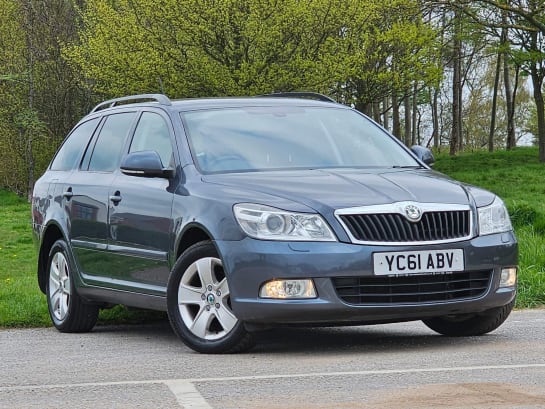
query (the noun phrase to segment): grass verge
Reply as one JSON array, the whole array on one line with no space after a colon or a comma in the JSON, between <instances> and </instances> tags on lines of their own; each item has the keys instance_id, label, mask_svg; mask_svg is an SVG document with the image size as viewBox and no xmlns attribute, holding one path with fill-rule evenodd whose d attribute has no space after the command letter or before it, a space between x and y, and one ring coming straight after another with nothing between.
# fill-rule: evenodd
<instances>
[{"instance_id":1,"label":"grass verge","mask_svg":"<svg viewBox=\"0 0 545 409\"><path fill-rule=\"evenodd\" d=\"M534 147L527 147L508 151L463 153L452 158L446 154L439 154L434 169L446 174L457 180L485 188L499 195L504 201L509 210L519 244L519 263L520 269L518 287L517 308L545 306L545 164L538 162L538 149Z\"/></svg>"},{"instance_id":2,"label":"grass verge","mask_svg":"<svg viewBox=\"0 0 545 409\"><path fill-rule=\"evenodd\" d=\"M30 207L26 201L9 192L0 190L0 327L38 327L51 325L45 295L39 291L36 274L36 252L32 241ZM112 309L102 310L99 319L99 323L131 323L163 319L167 316L160 312L131 310L121 306L117 306Z\"/></svg>"}]
</instances>

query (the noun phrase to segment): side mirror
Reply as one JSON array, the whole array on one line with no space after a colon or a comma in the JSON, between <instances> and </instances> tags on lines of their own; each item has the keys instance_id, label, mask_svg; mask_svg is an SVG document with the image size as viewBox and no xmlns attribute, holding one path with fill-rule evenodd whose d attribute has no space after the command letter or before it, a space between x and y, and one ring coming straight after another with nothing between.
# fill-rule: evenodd
<instances>
[{"instance_id":1,"label":"side mirror","mask_svg":"<svg viewBox=\"0 0 545 409\"><path fill-rule=\"evenodd\" d=\"M430 166L434 165L435 159L430 149L417 145L415 145L411 147L411 151L423 162L427 165Z\"/></svg>"},{"instance_id":2,"label":"side mirror","mask_svg":"<svg viewBox=\"0 0 545 409\"><path fill-rule=\"evenodd\" d=\"M137 152L133 152L124 157L120 168L122 173L133 176L148 177L153 177L168 178L172 177L174 173L173 169L168 168L164 168L159 155L156 151L139 151Z\"/></svg>"}]
</instances>

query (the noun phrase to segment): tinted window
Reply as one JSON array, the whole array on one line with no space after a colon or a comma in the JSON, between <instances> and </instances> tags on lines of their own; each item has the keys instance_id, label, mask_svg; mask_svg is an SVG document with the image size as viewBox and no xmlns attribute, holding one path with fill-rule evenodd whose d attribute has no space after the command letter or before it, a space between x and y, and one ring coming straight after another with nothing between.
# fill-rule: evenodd
<instances>
[{"instance_id":1,"label":"tinted window","mask_svg":"<svg viewBox=\"0 0 545 409\"><path fill-rule=\"evenodd\" d=\"M130 152L145 151L156 151L159 155L164 166L171 165L173 151L171 142L169 129L167 124L163 118L158 114L150 112L144 112L141 117L137 126L130 148Z\"/></svg>"},{"instance_id":2,"label":"tinted window","mask_svg":"<svg viewBox=\"0 0 545 409\"><path fill-rule=\"evenodd\" d=\"M136 115L134 112L111 115L107 117L106 121L100 132L91 157L88 170L92 171L113 171L118 167L125 139Z\"/></svg>"},{"instance_id":3,"label":"tinted window","mask_svg":"<svg viewBox=\"0 0 545 409\"><path fill-rule=\"evenodd\" d=\"M358 168L373 167L419 166L417 162L390 136L371 121L353 110L336 108L290 107L251 107L246 108L199 111L181 113L188 134L193 156L202 172L226 172L271 169L354 167Z\"/></svg>"},{"instance_id":4,"label":"tinted window","mask_svg":"<svg viewBox=\"0 0 545 409\"><path fill-rule=\"evenodd\" d=\"M77 160L85 149L99 121L99 118L95 118L80 125L71 132L61 147L51 165L51 170L70 170L74 168Z\"/></svg>"}]
</instances>

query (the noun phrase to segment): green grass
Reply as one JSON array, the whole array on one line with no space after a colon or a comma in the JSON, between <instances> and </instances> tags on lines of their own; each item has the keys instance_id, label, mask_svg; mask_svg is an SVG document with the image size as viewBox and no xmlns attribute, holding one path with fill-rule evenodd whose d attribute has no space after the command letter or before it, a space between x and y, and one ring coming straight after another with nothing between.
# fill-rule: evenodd
<instances>
[{"instance_id":1,"label":"green grass","mask_svg":"<svg viewBox=\"0 0 545 409\"><path fill-rule=\"evenodd\" d=\"M520 258L519 291L517 301L517 308L545 306L545 164L538 163L538 153L536 148L520 148L512 152L501 151L491 154L484 152L462 154L456 157L441 154L437 156L437 162L434 168L456 179L491 190L503 198L509 209L519 242ZM26 201L9 192L0 191L0 327L50 326L45 296L39 291L36 276L36 256L31 233L30 206ZM140 322L164 318L164 314L128 310L122 306L113 309L102 311L100 317L101 323Z\"/></svg>"},{"instance_id":2,"label":"green grass","mask_svg":"<svg viewBox=\"0 0 545 409\"><path fill-rule=\"evenodd\" d=\"M0 326L35 326L50 325L44 295L39 291L35 274L36 256L32 243L30 207L26 201L10 193L0 191L0 322Z\"/></svg>"},{"instance_id":3,"label":"green grass","mask_svg":"<svg viewBox=\"0 0 545 409\"><path fill-rule=\"evenodd\" d=\"M539 163L537 148L519 148L513 151L500 151L492 153L484 152L468 153L453 157L444 154L438 155L434 169L446 174L458 180L488 189L502 197L509 208L514 223L521 225L540 220L545 228L545 164Z\"/></svg>"},{"instance_id":4,"label":"green grass","mask_svg":"<svg viewBox=\"0 0 545 409\"><path fill-rule=\"evenodd\" d=\"M493 153L483 152L465 153L455 157L451 157L445 154L437 155L435 169L461 181L488 189L497 194L502 198L508 207L519 243L519 264L520 268L517 307L526 307L545 306L545 164L538 162L538 148L518 148L513 151L498 151Z\"/></svg>"},{"instance_id":5,"label":"green grass","mask_svg":"<svg viewBox=\"0 0 545 409\"><path fill-rule=\"evenodd\" d=\"M24 200L11 193L0 190L0 327L29 327L50 326L51 324L47 310L46 296L38 289L36 270L36 253L32 240L30 205ZM129 323L147 321L164 318L165 314L147 311L130 310L120 305L112 309L100 311L99 323Z\"/></svg>"}]
</instances>

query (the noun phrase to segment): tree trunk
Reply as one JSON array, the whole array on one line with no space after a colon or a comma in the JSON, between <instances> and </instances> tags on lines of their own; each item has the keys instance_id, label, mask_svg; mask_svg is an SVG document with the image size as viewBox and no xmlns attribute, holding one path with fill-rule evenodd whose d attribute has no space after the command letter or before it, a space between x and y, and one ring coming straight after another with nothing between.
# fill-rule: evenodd
<instances>
[{"instance_id":1,"label":"tree trunk","mask_svg":"<svg viewBox=\"0 0 545 409\"><path fill-rule=\"evenodd\" d=\"M34 60L35 53L37 52L34 46L33 37L35 35L33 31L34 27L34 15L35 11L32 2L28 2L25 6L25 13L27 29L26 35L26 39L28 50L28 105L29 112L33 112L34 108L35 85L34 82L34 71L35 67ZM31 202L34 185L34 172L33 143L34 126L28 124L22 133L27 139L26 149L27 165L27 199L29 203Z\"/></svg>"},{"instance_id":2,"label":"tree trunk","mask_svg":"<svg viewBox=\"0 0 545 409\"><path fill-rule=\"evenodd\" d=\"M453 48L453 69L452 92L453 96L452 109L452 125L450 143L450 155L456 155L462 142L461 137L461 108L460 104L461 100L462 87L461 68L461 58L462 46L460 38L460 19L459 12L455 12Z\"/></svg>"},{"instance_id":3,"label":"tree trunk","mask_svg":"<svg viewBox=\"0 0 545 409\"><path fill-rule=\"evenodd\" d=\"M539 63L533 60L530 70L533 88L533 96L536 104L538 128L538 135L537 135L539 150L539 158L540 162L545 162L545 106L542 89L544 77L544 73L538 65ZM538 33L533 31L530 35L530 50L538 50Z\"/></svg>"},{"instance_id":4,"label":"tree trunk","mask_svg":"<svg viewBox=\"0 0 545 409\"><path fill-rule=\"evenodd\" d=\"M373 112L373 117L374 121L378 123L378 124L382 124L380 108L380 106L379 102L373 102L372 106Z\"/></svg>"},{"instance_id":5,"label":"tree trunk","mask_svg":"<svg viewBox=\"0 0 545 409\"><path fill-rule=\"evenodd\" d=\"M413 86L412 105L412 123L411 142L411 146L417 144L418 122L417 89L417 82L415 81Z\"/></svg>"},{"instance_id":6,"label":"tree trunk","mask_svg":"<svg viewBox=\"0 0 545 409\"><path fill-rule=\"evenodd\" d=\"M531 73L533 88L533 94L536 106L537 111L538 133L537 137L538 141L539 149L539 158L540 162L545 162L545 105L542 91L543 81L543 76L539 73L537 68L534 62L531 68Z\"/></svg>"},{"instance_id":7,"label":"tree trunk","mask_svg":"<svg viewBox=\"0 0 545 409\"><path fill-rule=\"evenodd\" d=\"M35 180L34 173L35 163L33 155L33 144L32 135L28 135L27 144L27 149L28 171L27 197L28 202L31 203L32 199L33 191Z\"/></svg>"},{"instance_id":8,"label":"tree trunk","mask_svg":"<svg viewBox=\"0 0 545 409\"><path fill-rule=\"evenodd\" d=\"M543 81L542 79L533 78L538 76L532 75L532 79L534 90L534 99L536 104L538 124L538 130L539 152L539 158L540 162L545 162L545 106L543 96L541 89Z\"/></svg>"},{"instance_id":9,"label":"tree trunk","mask_svg":"<svg viewBox=\"0 0 545 409\"><path fill-rule=\"evenodd\" d=\"M460 68L459 66L460 74L460 79L461 79L459 88L458 97L457 95L458 101L457 105L458 109L457 119L458 137L458 150L459 152L463 151L464 147L463 119L463 103L462 99L463 93L463 83L464 81L462 77L462 52L461 50L459 59L460 63Z\"/></svg>"},{"instance_id":10,"label":"tree trunk","mask_svg":"<svg viewBox=\"0 0 545 409\"><path fill-rule=\"evenodd\" d=\"M383 125L385 129L389 130L389 102L388 97L384 97L383 100L383 109L382 107L383 115Z\"/></svg>"},{"instance_id":11,"label":"tree trunk","mask_svg":"<svg viewBox=\"0 0 545 409\"><path fill-rule=\"evenodd\" d=\"M432 103L431 102L432 120L433 125L432 136L433 144L435 149L439 150L440 146L439 129L439 119L438 104L438 100L439 88L433 88Z\"/></svg>"},{"instance_id":12,"label":"tree trunk","mask_svg":"<svg viewBox=\"0 0 545 409\"><path fill-rule=\"evenodd\" d=\"M399 103L396 93L395 95L395 92L392 96L392 131L393 135L399 139L401 139L401 126L400 122Z\"/></svg>"},{"instance_id":13,"label":"tree trunk","mask_svg":"<svg viewBox=\"0 0 545 409\"><path fill-rule=\"evenodd\" d=\"M459 94L461 93L460 86L460 78L459 59L457 56L454 68L453 77L452 90L453 94L452 111L452 125L450 143L450 155L456 155L459 147L460 137L461 132L460 125L459 115L460 111L459 106Z\"/></svg>"},{"instance_id":14,"label":"tree trunk","mask_svg":"<svg viewBox=\"0 0 545 409\"><path fill-rule=\"evenodd\" d=\"M512 91L510 74L506 56L504 53L503 64L504 84L506 105L507 121L507 130L506 149L511 149L515 147L516 143L515 131L514 118L514 100Z\"/></svg>"},{"instance_id":15,"label":"tree trunk","mask_svg":"<svg viewBox=\"0 0 545 409\"><path fill-rule=\"evenodd\" d=\"M404 105L404 141L405 145L410 146L411 140L411 109L410 98L407 94L403 99Z\"/></svg>"},{"instance_id":16,"label":"tree trunk","mask_svg":"<svg viewBox=\"0 0 545 409\"><path fill-rule=\"evenodd\" d=\"M368 103L364 103L360 101L357 101L355 105L355 109L370 117L372 116L372 105Z\"/></svg>"},{"instance_id":17,"label":"tree trunk","mask_svg":"<svg viewBox=\"0 0 545 409\"><path fill-rule=\"evenodd\" d=\"M494 85L492 99L491 117L489 137L488 140L488 149L491 153L494 149L494 138L496 125L497 107L497 99L499 84L502 57L502 53L498 51L497 59L495 75L494 80Z\"/></svg>"}]
</instances>

